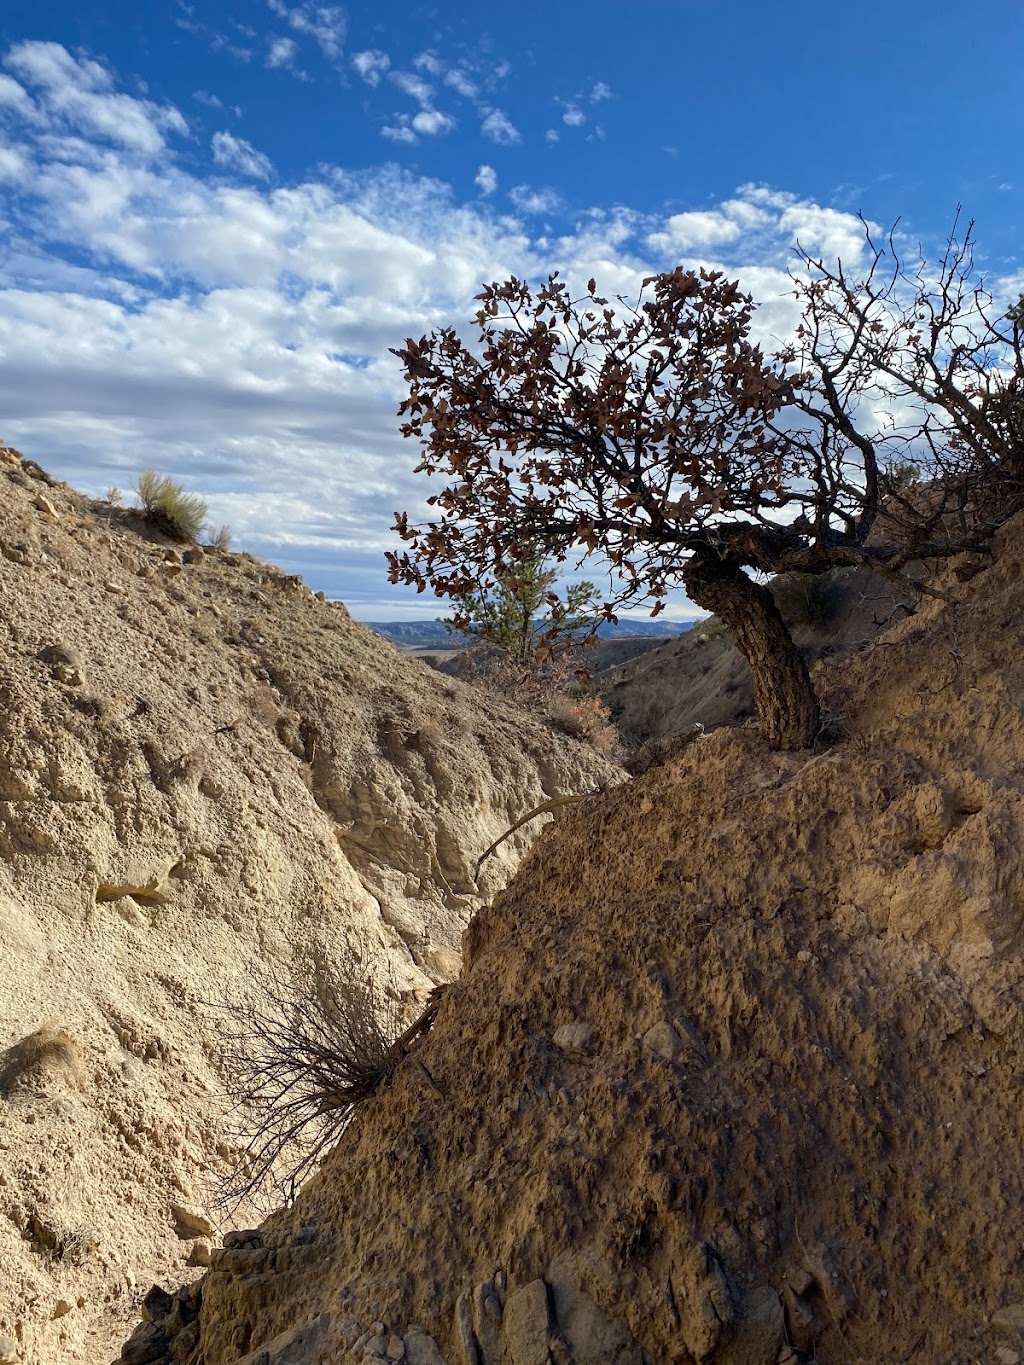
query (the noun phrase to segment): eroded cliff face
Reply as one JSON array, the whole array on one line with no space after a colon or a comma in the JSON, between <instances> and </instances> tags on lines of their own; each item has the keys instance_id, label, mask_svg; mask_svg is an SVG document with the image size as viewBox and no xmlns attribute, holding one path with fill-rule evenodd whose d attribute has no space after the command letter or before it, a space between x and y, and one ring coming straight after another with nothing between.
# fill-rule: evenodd
<instances>
[{"instance_id":1,"label":"eroded cliff face","mask_svg":"<svg viewBox=\"0 0 1024 1365\"><path fill-rule=\"evenodd\" d=\"M151 1282L194 1276L221 1221L210 1201L234 1158L222 1081L223 1039L234 1026L223 1002L258 998L265 978L332 969L350 959L398 992L407 1010L458 969L460 936L474 908L505 881L539 826L519 832L472 878L476 858L508 825L549 796L589 789L622 776L586 749L402 655L291 577L248 556L186 550L147 530L138 515L84 499L12 452L0 450L0 948L5 976L0 998L0 1356L38 1364L110 1360Z\"/></svg>"},{"instance_id":2,"label":"eroded cliff face","mask_svg":"<svg viewBox=\"0 0 1024 1365\"><path fill-rule=\"evenodd\" d=\"M637 1365L641 1362L720 1365L900 1360L958 1363L1018 1358L1024 1311L1024 1145L1021 1141L1024 972L1024 602L1024 521L1002 533L994 562L966 558L951 566L945 585L956 601L933 600L865 652L819 674L831 743L814 754L770 754L752 729L715 732L663 767L569 809L539 840L508 887L472 921L461 979L448 990L435 1025L388 1086L363 1105L339 1146L292 1206L216 1251L209 1274L180 1299L155 1300L124 1358L198 1365L306 1365L361 1359L477 1365Z\"/></svg>"}]
</instances>

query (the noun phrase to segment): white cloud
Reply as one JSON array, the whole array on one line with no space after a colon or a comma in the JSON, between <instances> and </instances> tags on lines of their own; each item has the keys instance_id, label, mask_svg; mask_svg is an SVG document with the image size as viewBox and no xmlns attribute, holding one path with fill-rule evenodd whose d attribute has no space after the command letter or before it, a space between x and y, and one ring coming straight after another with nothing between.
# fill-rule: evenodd
<instances>
[{"instance_id":1,"label":"white cloud","mask_svg":"<svg viewBox=\"0 0 1024 1365\"><path fill-rule=\"evenodd\" d=\"M381 132L382 136L396 142L412 145L418 142L417 135L410 125L410 121L407 115L398 115L394 123L382 127Z\"/></svg>"},{"instance_id":2,"label":"white cloud","mask_svg":"<svg viewBox=\"0 0 1024 1365\"><path fill-rule=\"evenodd\" d=\"M268 0L269 7L275 14L284 19L294 31L312 38L328 60L335 61L341 58L346 31L345 13L338 7L311 3L307 0L292 9L281 0Z\"/></svg>"},{"instance_id":3,"label":"white cloud","mask_svg":"<svg viewBox=\"0 0 1024 1365\"><path fill-rule=\"evenodd\" d=\"M17 44L7 54L6 65L35 90L42 117L71 126L88 135L97 136L144 155L154 155L164 149L166 132L187 133L187 124L178 110L114 91L111 75L98 63L88 59L76 60L58 43L30 41Z\"/></svg>"},{"instance_id":4,"label":"white cloud","mask_svg":"<svg viewBox=\"0 0 1024 1365\"><path fill-rule=\"evenodd\" d=\"M435 78L441 76L444 70L444 65L433 52L425 51L413 58L413 65L418 70L423 70Z\"/></svg>"},{"instance_id":5,"label":"white cloud","mask_svg":"<svg viewBox=\"0 0 1024 1365\"><path fill-rule=\"evenodd\" d=\"M224 108L223 102L219 97L204 90L198 90L193 92L193 98L199 103L211 108L220 109Z\"/></svg>"},{"instance_id":6,"label":"white cloud","mask_svg":"<svg viewBox=\"0 0 1024 1365\"><path fill-rule=\"evenodd\" d=\"M563 201L556 191L548 188L536 189L526 185L514 186L508 193L510 199L517 209L526 214L533 215L549 215L558 211L563 207Z\"/></svg>"},{"instance_id":7,"label":"white cloud","mask_svg":"<svg viewBox=\"0 0 1024 1365\"><path fill-rule=\"evenodd\" d=\"M389 72L389 79L404 93L422 105L428 105L432 98L433 90L429 83L411 73L399 71Z\"/></svg>"},{"instance_id":8,"label":"white cloud","mask_svg":"<svg viewBox=\"0 0 1024 1365\"><path fill-rule=\"evenodd\" d=\"M484 196L491 195L497 187L498 179L496 172L490 165L481 165L473 181Z\"/></svg>"},{"instance_id":9,"label":"white cloud","mask_svg":"<svg viewBox=\"0 0 1024 1365\"><path fill-rule=\"evenodd\" d=\"M258 151L246 140L235 137L226 130L214 134L211 143L214 160L216 164L236 170L255 178L269 179L274 168L268 157Z\"/></svg>"},{"instance_id":10,"label":"white cloud","mask_svg":"<svg viewBox=\"0 0 1024 1365\"><path fill-rule=\"evenodd\" d=\"M454 89L457 93L465 98L471 99L475 98L478 92L478 87L464 72L458 69L452 69L447 72L444 78L445 84Z\"/></svg>"},{"instance_id":11,"label":"white cloud","mask_svg":"<svg viewBox=\"0 0 1024 1365\"><path fill-rule=\"evenodd\" d=\"M667 221L667 235L672 245L680 249L701 248L734 241L742 234L740 224L720 211L693 211L673 215Z\"/></svg>"},{"instance_id":12,"label":"white cloud","mask_svg":"<svg viewBox=\"0 0 1024 1365\"><path fill-rule=\"evenodd\" d=\"M560 135L557 129L547 129L544 136L547 143L558 143L560 140Z\"/></svg>"},{"instance_id":13,"label":"white cloud","mask_svg":"<svg viewBox=\"0 0 1024 1365\"><path fill-rule=\"evenodd\" d=\"M0 74L0 107L6 107L14 109L26 116L31 116L34 106L26 90L19 83L9 76Z\"/></svg>"},{"instance_id":14,"label":"white cloud","mask_svg":"<svg viewBox=\"0 0 1024 1365\"><path fill-rule=\"evenodd\" d=\"M0 146L0 182L16 183L25 179L27 167L23 157L14 149Z\"/></svg>"},{"instance_id":15,"label":"white cloud","mask_svg":"<svg viewBox=\"0 0 1024 1365\"><path fill-rule=\"evenodd\" d=\"M427 136L435 136L449 133L455 126L455 119L435 109L424 109L413 117L411 125L415 132Z\"/></svg>"},{"instance_id":16,"label":"white cloud","mask_svg":"<svg viewBox=\"0 0 1024 1365\"><path fill-rule=\"evenodd\" d=\"M822 256L827 260L841 259L848 265L857 262L863 255L866 245L863 226L854 215L800 201L786 208L779 219L779 229L789 234L791 243L816 256ZM871 224L873 231L879 232L878 224Z\"/></svg>"},{"instance_id":17,"label":"white cloud","mask_svg":"<svg viewBox=\"0 0 1024 1365\"><path fill-rule=\"evenodd\" d=\"M608 100L613 97L613 93L610 87L604 81L597 81L591 89L589 97L592 102L596 103L604 100Z\"/></svg>"},{"instance_id":18,"label":"white cloud","mask_svg":"<svg viewBox=\"0 0 1024 1365\"><path fill-rule=\"evenodd\" d=\"M294 40L286 37L278 37L271 40L266 60L267 67L271 69L293 69L298 50L298 45Z\"/></svg>"},{"instance_id":19,"label":"white cloud","mask_svg":"<svg viewBox=\"0 0 1024 1365\"><path fill-rule=\"evenodd\" d=\"M513 145L521 141L521 134L502 109L491 108L486 110L481 125L481 132L485 137L499 145Z\"/></svg>"},{"instance_id":20,"label":"white cloud","mask_svg":"<svg viewBox=\"0 0 1024 1365\"><path fill-rule=\"evenodd\" d=\"M366 83L374 88L378 86L382 75L387 72L390 65L390 59L387 53L373 48L355 53L351 59L353 67Z\"/></svg>"},{"instance_id":21,"label":"white cloud","mask_svg":"<svg viewBox=\"0 0 1024 1365\"><path fill-rule=\"evenodd\" d=\"M570 104L563 113L562 120L567 126L574 127L578 127L582 125L586 122L586 116L577 106Z\"/></svg>"},{"instance_id":22,"label":"white cloud","mask_svg":"<svg viewBox=\"0 0 1024 1365\"><path fill-rule=\"evenodd\" d=\"M103 106L149 132L116 141L90 102L56 107L35 74L16 73L39 103L4 107L12 131L7 168L21 179L3 197L6 249L0 257L0 336L18 338L0 360L5 391L17 397L5 417L4 437L88 491L128 485L144 463L183 479L209 499L214 518L232 523L246 548L281 561L366 614L387 597L382 557L395 509L419 516L431 486L412 472L417 453L396 435L401 376L387 349L440 325L466 330L482 280L542 278L555 268L579 291L592 275L607 296L635 297L643 277L680 260L686 239L701 262L730 271L764 303L754 318L760 335L786 335L794 317L788 276L795 232L833 247L853 231L857 219L766 187L742 187L726 200L668 219L620 209L580 211L567 226L549 192L518 185L511 196L521 217L496 211L492 201L457 202L449 186L388 167L357 174L325 170L301 184L239 183L179 164L161 142L167 119L150 102L119 94L102 68L85 74L73 61L67 84L121 103ZM221 157L257 159L245 173L260 176L266 158L239 138L220 141ZM472 194L494 195L498 178L492 166L481 165ZM410 116L397 136L416 139ZM552 215L542 234L532 212Z\"/></svg>"}]
</instances>

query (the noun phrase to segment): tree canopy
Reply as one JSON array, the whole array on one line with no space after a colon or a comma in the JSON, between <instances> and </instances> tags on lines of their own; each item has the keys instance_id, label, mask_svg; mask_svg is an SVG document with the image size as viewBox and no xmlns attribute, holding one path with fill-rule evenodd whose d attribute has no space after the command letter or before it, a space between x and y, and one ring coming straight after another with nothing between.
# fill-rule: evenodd
<instances>
[{"instance_id":1,"label":"tree canopy","mask_svg":"<svg viewBox=\"0 0 1024 1365\"><path fill-rule=\"evenodd\" d=\"M694 602L721 617L750 664L762 726L771 745L796 748L810 743L818 727L818 705L806 669L766 588L748 573L820 572L840 564L868 565L888 575L981 542L1022 503L1022 323L1019 310L997 308L973 275L970 230L951 241L938 265L903 262L892 235L877 244L865 227L866 268L857 275L805 255L793 281L803 314L796 336L768 357L752 338L754 300L720 272L677 269L647 278L635 303L600 297L593 279L579 298L555 274L535 290L519 279L489 285L479 296L473 345L444 327L393 352L403 361L410 394L401 405L402 433L421 442L419 470L444 481L428 500L435 514L421 526L396 513L396 529L410 549L389 554L390 577L462 603L489 589L523 543L542 547L556 564L601 551L611 568L603 616L630 602L653 601L656 615L668 590L681 584ZM885 473L912 463L922 471L919 484L898 490Z\"/></svg>"}]
</instances>

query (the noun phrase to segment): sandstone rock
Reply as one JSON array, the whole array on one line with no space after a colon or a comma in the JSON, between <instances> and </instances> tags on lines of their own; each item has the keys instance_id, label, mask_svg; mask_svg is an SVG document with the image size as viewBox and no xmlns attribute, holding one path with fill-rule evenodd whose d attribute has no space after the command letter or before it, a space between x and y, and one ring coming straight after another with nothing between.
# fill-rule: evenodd
<instances>
[{"instance_id":1,"label":"sandstone rock","mask_svg":"<svg viewBox=\"0 0 1024 1365\"><path fill-rule=\"evenodd\" d=\"M412 1325L405 1330L404 1339L407 1365L448 1365L434 1340L422 1327Z\"/></svg>"},{"instance_id":2,"label":"sandstone rock","mask_svg":"<svg viewBox=\"0 0 1024 1365\"><path fill-rule=\"evenodd\" d=\"M483 1282L474 1289L473 1300L473 1327L481 1358L481 1365L501 1365L501 1328L503 1316L501 1304L493 1286L490 1282Z\"/></svg>"},{"instance_id":3,"label":"sandstone rock","mask_svg":"<svg viewBox=\"0 0 1024 1365\"><path fill-rule=\"evenodd\" d=\"M504 1310L503 1335L511 1357L512 1365L548 1365L548 1343L551 1332L548 1287L544 1280L538 1279L509 1294Z\"/></svg>"},{"instance_id":4,"label":"sandstone rock","mask_svg":"<svg viewBox=\"0 0 1024 1365\"><path fill-rule=\"evenodd\" d=\"M1024 1302L1008 1305L994 1312L991 1319L993 1326L1012 1332L1019 1332L1024 1333Z\"/></svg>"},{"instance_id":5,"label":"sandstone rock","mask_svg":"<svg viewBox=\"0 0 1024 1365\"><path fill-rule=\"evenodd\" d=\"M214 1227L208 1215L196 1205L183 1203L174 1203L169 1207L178 1235L183 1238L200 1237L210 1239L214 1234Z\"/></svg>"},{"instance_id":6,"label":"sandstone rock","mask_svg":"<svg viewBox=\"0 0 1024 1365\"><path fill-rule=\"evenodd\" d=\"M272 1340L238 1360L238 1365L320 1365L323 1360L323 1344L330 1325L330 1314L322 1313L313 1320L281 1333Z\"/></svg>"},{"instance_id":7,"label":"sandstone rock","mask_svg":"<svg viewBox=\"0 0 1024 1365\"><path fill-rule=\"evenodd\" d=\"M783 1308L778 1293L769 1286L762 1286L748 1291L741 1297L737 1306L734 1332L721 1356L722 1365L774 1365L784 1341L785 1329Z\"/></svg>"},{"instance_id":8,"label":"sandstone rock","mask_svg":"<svg viewBox=\"0 0 1024 1365\"><path fill-rule=\"evenodd\" d=\"M16 1340L11 1336L4 1334L0 1334L0 1365L15 1365L18 1360L18 1346Z\"/></svg>"},{"instance_id":9,"label":"sandstone rock","mask_svg":"<svg viewBox=\"0 0 1024 1365\"><path fill-rule=\"evenodd\" d=\"M564 1051L577 1052L584 1052L589 1045L593 1032L592 1024L578 1021L565 1024L557 1028L553 1036L554 1045Z\"/></svg>"},{"instance_id":10,"label":"sandstone rock","mask_svg":"<svg viewBox=\"0 0 1024 1365\"><path fill-rule=\"evenodd\" d=\"M643 1035L642 1044L647 1051L667 1061L673 1061L682 1050L682 1044L678 1034L670 1021L666 1020L661 1020L653 1026Z\"/></svg>"}]
</instances>

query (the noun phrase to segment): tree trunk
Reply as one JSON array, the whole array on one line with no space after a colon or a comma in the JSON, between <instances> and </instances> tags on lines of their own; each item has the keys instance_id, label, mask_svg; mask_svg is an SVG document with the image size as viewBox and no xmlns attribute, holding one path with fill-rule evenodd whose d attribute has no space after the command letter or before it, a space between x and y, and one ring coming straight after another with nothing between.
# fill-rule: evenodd
<instances>
[{"instance_id":1,"label":"tree trunk","mask_svg":"<svg viewBox=\"0 0 1024 1365\"><path fill-rule=\"evenodd\" d=\"M819 706L809 673L769 590L748 577L740 566L724 562L714 555L696 553L683 570L683 582L690 600L721 619L749 666L753 682L755 701L762 731L771 748L797 750L810 746L820 722Z\"/></svg>"}]
</instances>

